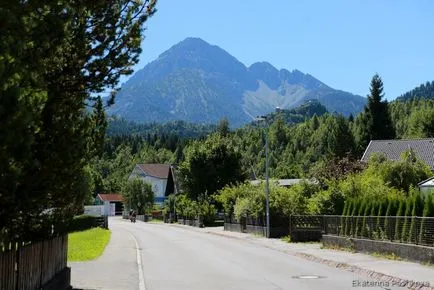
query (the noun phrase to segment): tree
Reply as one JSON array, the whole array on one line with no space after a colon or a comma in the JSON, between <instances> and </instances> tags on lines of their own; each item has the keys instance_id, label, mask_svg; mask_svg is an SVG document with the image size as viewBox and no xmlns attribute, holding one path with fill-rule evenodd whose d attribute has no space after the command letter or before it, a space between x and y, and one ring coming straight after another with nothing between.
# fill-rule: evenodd
<instances>
[{"instance_id":1,"label":"tree","mask_svg":"<svg viewBox=\"0 0 434 290\"><path fill-rule=\"evenodd\" d=\"M363 152L370 141L370 140L389 139L394 138L395 134L388 108L388 104L387 101L381 101L384 96L383 89L383 83L379 75L375 74L371 80L370 89L370 95L368 95L368 101L363 112L356 118L355 125L355 134L356 142L358 146L359 152Z\"/></svg>"},{"instance_id":2,"label":"tree","mask_svg":"<svg viewBox=\"0 0 434 290\"><path fill-rule=\"evenodd\" d=\"M137 210L137 214L143 214L147 211L151 209L154 202L154 195L151 184L147 183L142 180L137 178L133 178L126 183L125 187L122 192L127 208Z\"/></svg>"},{"instance_id":3,"label":"tree","mask_svg":"<svg viewBox=\"0 0 434 290\"><path fill-rule=\"evenodd\" d=\"M206 194L211 195L215 193L226 185L242 181L245 179L245 175L242 171L241 162L241 154L228 145L225 139L218 135L212 135L203 142L199 141L195 141L185 149L185 158L179 167L180 179L183 188L188 194L190 198L197 200L200 195Z\"/></svg>"},{"instance_id":4,"label":"tree","mask_svg":"<svg viewBox=\"0 0 434 290\"><path fill-rule=\"evenodd\" d=\"M227 118L226 117L222 119L221 119L217 128L217 131L220 136L225 137L229 134L230 131L229 126L229 122Z\"/></svg>"},{"instance_id":5,"label":"tree","mask_svg":"<svg viewBox=\"0 0 434 290\"><path fill-rule=\"evenodd\" d=\"M105 137L105 133L107 128L107 122L105 113L101 97L98 97L94 105L94 111L91 117L91 143L92 149L91 147L89 151L100 157L103 153Z\"/></svg>"},{"instance_id":6,"label":"tree","mask_svg":"<svg viewBox=\"0 0 434 290\"><path fill-rule=\"evenodd\" d=\"M33 240L29 233L40 224L39 214L45 209L52 208L59 217L58 221L68 221L84 198L81 173L89 159L96 153L88 148L89 139L100 145L100 136L93 136L95 125L100 129L100 123L92 125L92 118L85 108L106 90L110 91L109 103L112 103L120 76L132 73L131 67L138 62L144 23L155 11L156 0L136 1L131 0L111 1L49 1L7 1L2 4L0 32L1 37L0 46L0 136L0 185L0 218L2 222L0 231L5 240Z\"/></svg>"}]
</instances>

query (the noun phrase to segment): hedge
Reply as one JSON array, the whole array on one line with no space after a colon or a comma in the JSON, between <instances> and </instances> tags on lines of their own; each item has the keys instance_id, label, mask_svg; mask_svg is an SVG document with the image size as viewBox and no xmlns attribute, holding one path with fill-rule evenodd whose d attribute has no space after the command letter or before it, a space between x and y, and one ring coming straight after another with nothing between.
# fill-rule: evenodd
<instances>
[{"instance_id":1,"label":"hedge","mask_svg":"<svg viewBox=\"0 0 434 290\"><path fill-rule=\"evenodd\" d=\"M69 224L68 228L68 232L84 231L85 230L100 226L100 217L87 215L81 215L79 216L75 216L71 221Z\"/></svg>"}]
</instances>

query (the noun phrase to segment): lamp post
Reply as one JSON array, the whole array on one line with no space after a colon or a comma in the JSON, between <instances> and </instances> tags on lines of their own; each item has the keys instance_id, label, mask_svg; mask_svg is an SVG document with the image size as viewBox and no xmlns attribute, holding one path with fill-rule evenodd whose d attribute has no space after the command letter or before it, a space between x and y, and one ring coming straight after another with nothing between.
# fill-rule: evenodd
<instances>
[{"instance_id":1,"label":"lamp post","mask_svg":"<svg viewBox=\"0 0 434 290\"><path fill-rule=\"evenodd\" d=\"M269 205L269 174L268 170L269 168L268 149L269 151L268 144L268 136L267 132L264 133L265 137L265 153L266 165L265 169L266 183L265 194L266 192L266 238L270 238L270 226ZM257 121L267 121L267 117L265 116L261 116L256 118Z\"/></svg>"}]
</instances>

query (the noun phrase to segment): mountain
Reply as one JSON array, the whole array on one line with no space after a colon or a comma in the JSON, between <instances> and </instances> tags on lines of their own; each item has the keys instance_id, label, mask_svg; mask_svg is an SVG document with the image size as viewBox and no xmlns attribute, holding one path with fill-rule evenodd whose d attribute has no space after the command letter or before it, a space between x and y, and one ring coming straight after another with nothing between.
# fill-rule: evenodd
<instances>
[{"instance_id":1,"label":"mountain","mask_svg":"<svg viewBox=\"0 0 434 290\"><path fill-rule=\"evenodd\" d=\"M404 94L397 98L397 100L405 101L414 99L415 98L421 98L434 99L434 81L430 82L427 82Z\"/></svg>"},{"instance_id":2,"label":"mountain","mask_svg":"<svg viewBox=\"0 0 434 290\"><path fill-rule=\"evenodd\" d=\"M263 115L273 111L278 107L285 109L296 107L311 99L317 99L331 112L337 112L345 115L356 114L362 110L366 100L365 98L331 88L309 74L305 74L297 70L289 71L285 69L279 70L267 62L257 62L248 67L219 47L208 43L198 38L188 38L163 53L155 60L134 74L122 87L116 98L116 103L109 109L108 113L133 121L144 122L164 122L178 120L199 123L217 123L221 118L227 117L232 126L239 126L249 122L259 115Z\"/></svg>"}]
</instances>

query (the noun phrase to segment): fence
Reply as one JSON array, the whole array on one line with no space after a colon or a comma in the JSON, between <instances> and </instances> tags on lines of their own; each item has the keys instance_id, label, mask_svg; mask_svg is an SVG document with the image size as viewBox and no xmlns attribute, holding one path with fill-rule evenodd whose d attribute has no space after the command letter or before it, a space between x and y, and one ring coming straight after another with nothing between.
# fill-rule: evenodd
<instances>
[{"instance_id":1,"label":"fence","mask_svg":"<svg viewBox=\"0 0 434 290\"><path fill-rule=\"evenodd\" d=\"M96 218L97 223L99 227L106 229L108 229L108 216L104 215L106 216L101 216Z\"/></svg>"},{"instance_id":2,"label":"fence","mask_svg":"<svg viewBox=\"0 0 434 290\"><path fill-rule=\"evenodd\" d=\"M392 216L388 217L382 216L324 216L324 234L349 237L365 239L379 240L429 246L434 246L434 218L430 217L414 217Z\"/></svg>"},{"instance_id":3,"label":"fence","mask_svg":"<svg viewBox=\"0 0 434 290\"><path fill-rule=\"evenodd\" d=\"M40 289L54 278L58 274L64 270L67 266L67 236L61 236L48 240L23 246L14 245L11 249L0 248L0 289ZM65 282L69 285L69 280Z\"/></svg>"},{"instance_id":4,"label":"fence","mask_svg":"<svg viewBox=\"0 0 434 290\"><path fill-rule=\"evenodd\" d=\"M231 216L225 216L224 223L224 229L228 231L232 231L256 234L266 236L266 222L265 217L256 218L252 217L243 217L238 220ZM284 216L270 215L270 236L268 237L275 238L285 236L289 234L289 218Z\"/></svg>"},{"instance_id":5,"label":"fence","mask_svg":"<svg viewBox=\"0 0 434 290\"><path fill-rule=\"evenodd\" d=\"M288 218L270 218L270 237L278 237L290 234L292 241L319 241L323 234L364 239L388 241L427 246L434 247L434 217L427 217L365 216L343 216L321 215L293 215ZM224 230L261 234L265 235L265 226L264 219L242 218L238 221L231 217L225 217Z\"/></svg>"}]
</instances>

